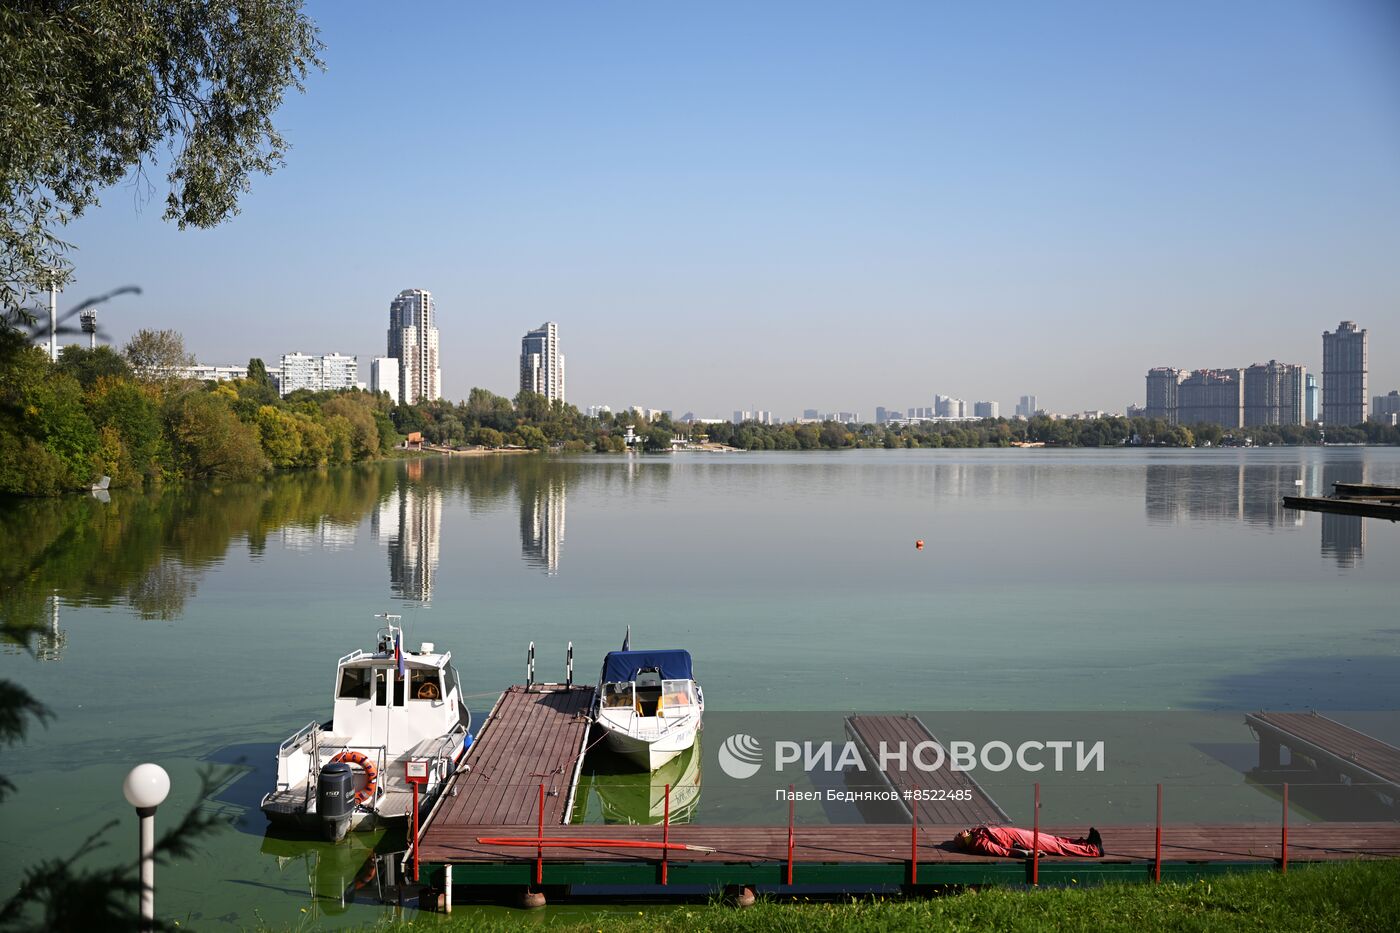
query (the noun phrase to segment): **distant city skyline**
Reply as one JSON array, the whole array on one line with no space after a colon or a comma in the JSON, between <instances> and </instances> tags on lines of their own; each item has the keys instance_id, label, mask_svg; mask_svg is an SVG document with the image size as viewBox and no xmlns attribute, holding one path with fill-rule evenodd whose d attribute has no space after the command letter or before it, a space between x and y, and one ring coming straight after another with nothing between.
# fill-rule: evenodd
<instances>
[{"instance_id":1,"label":"distant city skyline","mask_svg":"<svg viewBox=\"0 0 1400 933\"><path fill-rule=\"evenodd\" d=\"M1080 1L1048 5L875 4L731 7L695 4L640 10L633 4L440 6L426 32L419 17L313 1L329 68L288 99L276 118L291 144L283 171L254 179L237 218L213 231L178 231L121 185L60 233L77 246L67 302L133 282L144 294L103 305L102 326L119 346L139 328L176 328L202 363L239 363L328 345L366 361L384 355L384 303L408 284L431 289L440 310L442 395L458 401L474 386L513 395L520 333L540 320L557 320L569 333L569 397L578 404L647 405L721 415L754 404L789 417L809 407L872 413L877 405L931 406L935 392L1012 409L1018 395L1034 393L1048 410L1120 409L1141 399L1142 373L1166 360L1211 368L1281 359L1323 372L1319 334L1344 317L1369 326L1371 395L1400 387L1400 115L1390 6L1244 0L1221 6ZM384 48L414 47L415 69L383 68ZM432 146L405 146L407 127L430 131Z\"/></svg>"}]
</instances>

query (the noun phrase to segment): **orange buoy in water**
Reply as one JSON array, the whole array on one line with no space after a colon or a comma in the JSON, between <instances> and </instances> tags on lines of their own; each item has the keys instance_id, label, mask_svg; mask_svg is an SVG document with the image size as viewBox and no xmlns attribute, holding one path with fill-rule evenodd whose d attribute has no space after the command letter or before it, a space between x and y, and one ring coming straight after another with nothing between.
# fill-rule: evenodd
<instances>
[{"instance_id":1,"label":"orange buoy in water","mask_svg":"<svg viewBox=\"0 0 1400 933\"><path fill-rule=\"evenodd\" d=\"M921 538L915 541L915 546L917 550L922 550L924 547L924 542Z\"/></svg>"}]
</instances>

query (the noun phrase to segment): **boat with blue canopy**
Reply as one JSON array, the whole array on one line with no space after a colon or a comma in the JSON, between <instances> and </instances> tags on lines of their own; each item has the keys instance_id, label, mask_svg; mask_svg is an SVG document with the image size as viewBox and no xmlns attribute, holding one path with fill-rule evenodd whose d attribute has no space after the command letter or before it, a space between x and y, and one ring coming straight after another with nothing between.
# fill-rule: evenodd
<instances>
[{"instance_id":1,"label":"boat with blue canopy","mask_svg":"<svg viewBox=\"0 0 1400 933\"><path fill-rule=\"evenodd\" d=\"M703 692L694 679L691 655L683 649L631 650L630 629L621 650L610 652L604 658L594 709L594 723L603 730L608 747L649 771L654 771L694 745L702 724L704 704Z\"/></svg>"}]
</instances>

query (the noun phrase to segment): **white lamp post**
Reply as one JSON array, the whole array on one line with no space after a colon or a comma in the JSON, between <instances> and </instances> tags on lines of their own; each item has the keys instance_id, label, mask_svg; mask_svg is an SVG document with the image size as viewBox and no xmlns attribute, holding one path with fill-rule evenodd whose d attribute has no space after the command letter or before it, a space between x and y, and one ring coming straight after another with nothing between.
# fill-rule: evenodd
<instances>
[{"instance_id":1,"label":"white lamp post","mask_svg":"<svg viewBox=\"0 0 1400 933\"><path fill-rule=\"evenodd\" d=\"M163 768L156 764L146 763L134 767L123 782L123 793L127 801L136 809L140 822L139 832L142 930L151 930L154 925L154 856L155 834L154 821L156 809L166 798L170 789L170 777Z\"/></svg>"}]
</instances>

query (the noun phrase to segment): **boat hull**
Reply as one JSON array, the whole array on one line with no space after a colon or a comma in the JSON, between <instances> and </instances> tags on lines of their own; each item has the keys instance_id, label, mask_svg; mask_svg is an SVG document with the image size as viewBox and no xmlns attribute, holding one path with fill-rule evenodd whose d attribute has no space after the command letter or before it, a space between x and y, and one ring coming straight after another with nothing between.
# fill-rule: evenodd
<instances>
[{"instance_id":1,"label":"boat hull","mask_svg":"<svg viewBox=\"0 0 1400 933\"><path fill-rule=\"evenodd\" d=\"M668 734L653 739L643 737L613 728L603 719L597 723L604 730L606 744L613 751L647 771L654 771L671 761L683 752L694 746L698 730L698 723L693 727Z\"/></svg>"}]
</instances>

